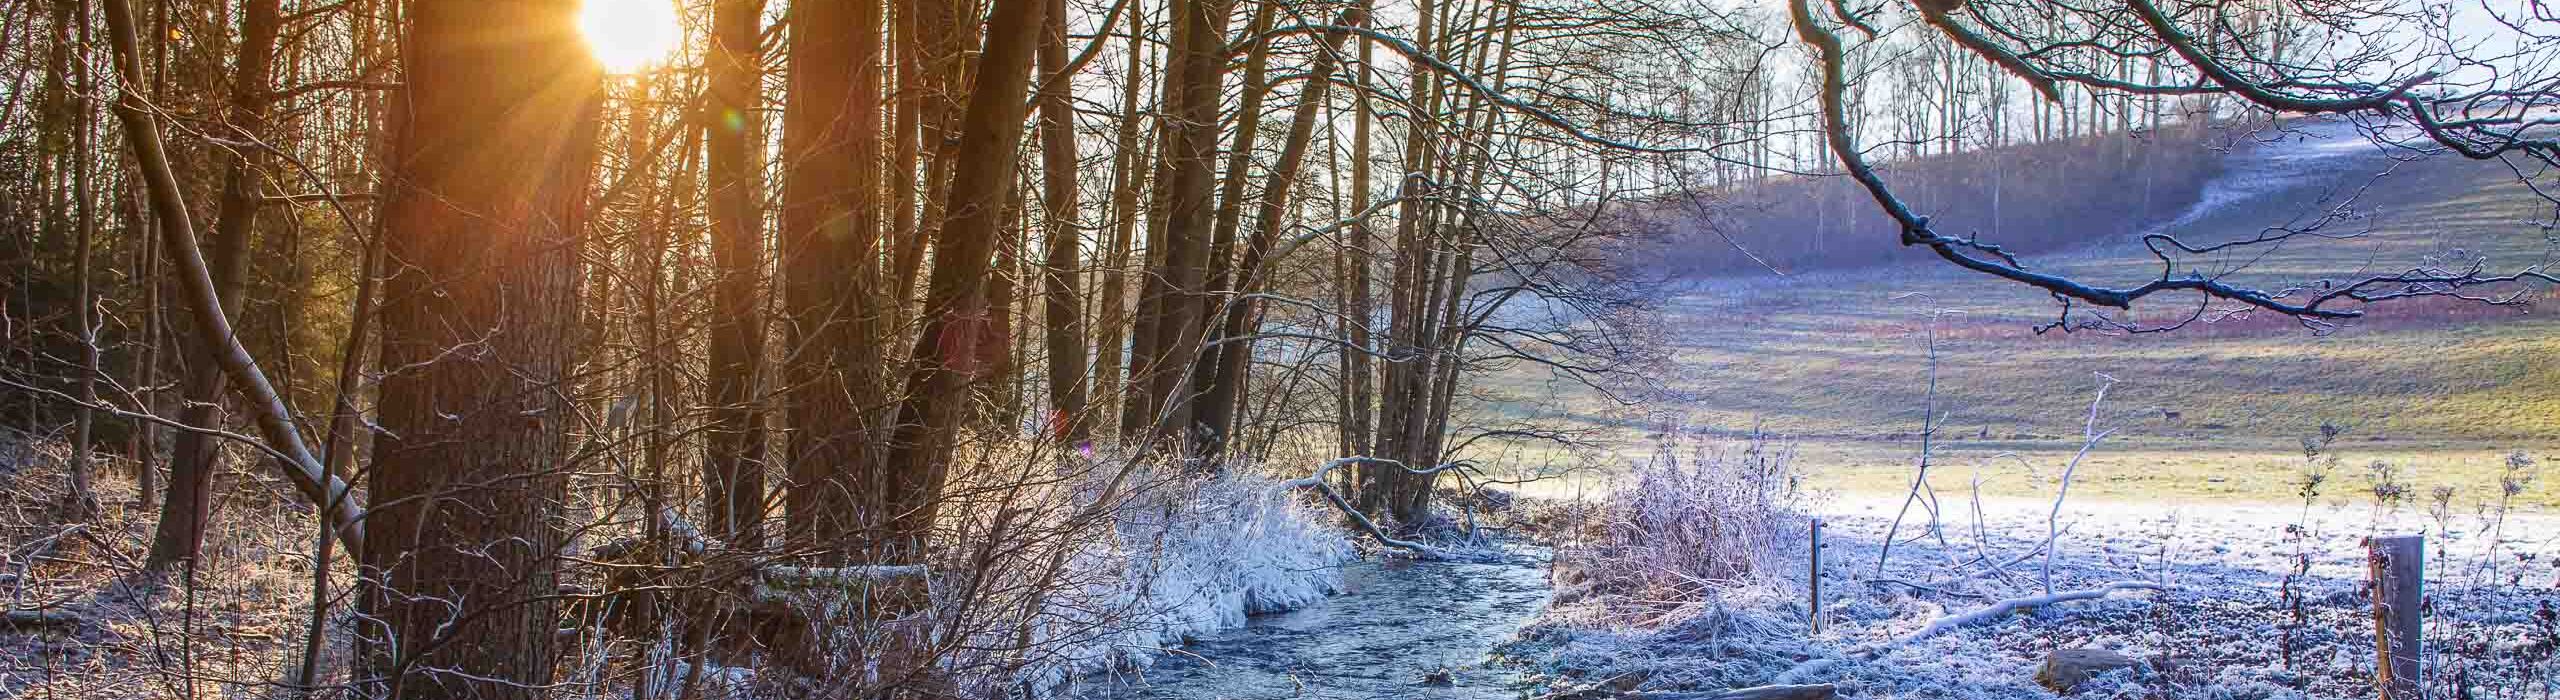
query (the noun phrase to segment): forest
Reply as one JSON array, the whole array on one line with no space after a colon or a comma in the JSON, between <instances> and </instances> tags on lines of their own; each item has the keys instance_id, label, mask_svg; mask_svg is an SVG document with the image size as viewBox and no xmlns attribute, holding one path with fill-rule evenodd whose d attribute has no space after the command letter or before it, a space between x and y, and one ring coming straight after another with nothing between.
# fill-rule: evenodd
<instances>
[{"instance_id":1,"label":"forest","mask_svg":"<svg viewBox=\"0 0 2560 700\"><path fill-rule=\"evenodd\" d=\"M2560 691L2559 555L2531 452L2560 443L2560 368L2532 314L2560 277L2560 16L2525 0L0 0L0 698L1302 697L1603 698L2536 698ZM2342 461L2393 437L2430 456Z\"/></svg>"}]
</instances>

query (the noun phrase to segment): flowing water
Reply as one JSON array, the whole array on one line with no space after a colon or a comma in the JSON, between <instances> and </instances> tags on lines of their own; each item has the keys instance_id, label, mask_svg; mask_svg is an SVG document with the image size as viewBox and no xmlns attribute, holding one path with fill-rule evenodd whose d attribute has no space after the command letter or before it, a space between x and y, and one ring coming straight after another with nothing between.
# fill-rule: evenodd
<instances>
[{"instance_id":1,"label":"flowing water","mask_svg":"<svg viewBox=\"0 0 2560 700\"><path fill-rule=\"evenodd\" d=\"M1542 552L1493 563L1359 562L1343 572L1347 592L1305 609L1253 618L1247 626L1201 638L1125 681L1096 695L1107 698L1258 699L1284 698L1369 699L1504 699L1520 697L1517 670L1487 663L1487 651L1509 637L1546 604L1549 596Z\"/></svg>"}]
</instances>

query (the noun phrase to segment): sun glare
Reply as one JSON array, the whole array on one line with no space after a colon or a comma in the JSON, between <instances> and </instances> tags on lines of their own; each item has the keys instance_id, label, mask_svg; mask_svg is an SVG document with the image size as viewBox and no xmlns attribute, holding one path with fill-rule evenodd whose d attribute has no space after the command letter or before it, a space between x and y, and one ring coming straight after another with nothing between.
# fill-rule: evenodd
<instances>
[{"instance_id":1,"label":"sun glare","mask_svg":"<svg viewBox=\"0 0 2560 700\"><path fill-rule=\"evenodd\" d=\"M579 29L592 54L609 73L630 73L642 70L670 55L681 41L681 29L673 0L583 0L578 19Z\"/></svg>"}]
</instances>

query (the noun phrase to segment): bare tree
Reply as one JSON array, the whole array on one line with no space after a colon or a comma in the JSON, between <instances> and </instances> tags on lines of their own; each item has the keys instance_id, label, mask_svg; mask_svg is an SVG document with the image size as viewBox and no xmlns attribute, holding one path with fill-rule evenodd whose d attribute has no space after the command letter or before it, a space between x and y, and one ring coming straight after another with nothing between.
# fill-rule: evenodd
<instances>
[{"instance_id":1,"label":"bare tree","mask_svg":"<svg viewBox=\"0 0 2560 700\"><path fill-rule=\"evenodd\" d=\"M236 313L243 288L251 230L262 206L260 189L268 157L260 140L268 106L281 9L275 0L246 2L226 119L243 142L234 148L218 207L209 259L216 297L225 300L226 312ZM199 431L180 431L170 463L167 492L147 562L160 569L195 557L212 513L211 479L218 455L215 439ZM225 373L212 358L220 351L218 339L198 337L194 343L201 361L191 365L186 383L187 406L179 420L190 425L214 425L219 422Z\"/></svg>"}]
</instances>

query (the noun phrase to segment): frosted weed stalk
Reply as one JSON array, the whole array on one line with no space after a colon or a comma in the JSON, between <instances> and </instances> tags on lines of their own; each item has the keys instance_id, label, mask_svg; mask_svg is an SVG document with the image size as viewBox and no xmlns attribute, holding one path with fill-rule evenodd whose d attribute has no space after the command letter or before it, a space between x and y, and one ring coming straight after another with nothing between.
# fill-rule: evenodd
<instances>
[{"instance_id":1,"label":"frosted weed stalk","mask_svg":"<svg viewBox=\"0 0 2560 700\"><path fill-rule=\"evenodd\" d=\"M2280 626L2279 655L2284 668L2294 670L2294 651L2298 645L2300 632L2309 622L2304 591L2311 565L2310 542L2314 537L2311 521L2311 512L2330 474L2337 469L2340 459L2328 448L2345 429L2334 424L2324 423L2320 427L2318 436L2302 438L2304 462L2295 482L2296 494L2301 498L2302 508L2295 522L2285 526L2285 540L2294 549L2279 587L2279 605L2288 617Z\"/></svg>"},{"instance_id":2,"label":"frosted weed stalk","mask_svg":"<svg viewBox=\"0 0 2560 700\"><path fill-rule=\"evenodd\" d=\"M2507 454L2500 476L2497 500L2487 514L2490 521L2487 527L2489 538L2480 561L2474 568L2473 580L2495 582L2498 572L2498 553L2503 539L2507 517L2511 512L2514 499L2527 489L2535 477L2533 470L2537 463L2535 459L2520 449ZM2520 585L2525 562L2521 561L2508 585ZM2529 557L2529 553L2519 553L2518 557Z\"/></svg>"}]
</instances>

